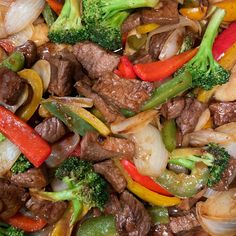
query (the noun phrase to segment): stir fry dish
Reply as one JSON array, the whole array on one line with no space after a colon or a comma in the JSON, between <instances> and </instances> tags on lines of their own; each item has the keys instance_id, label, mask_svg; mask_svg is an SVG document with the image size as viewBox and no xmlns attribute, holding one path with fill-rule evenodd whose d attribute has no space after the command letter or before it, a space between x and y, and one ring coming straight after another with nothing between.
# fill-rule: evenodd
<instances>
[{"instance_id":1,"label":"stir fry dish","mask_svg":"<svg viewBox=\"0 0 236 236\"><path fill-rule=\"evenodd\" d=\"M0 0L0 236L236 236L236 0L63 0Z\"/></svg>"}]
</instances>

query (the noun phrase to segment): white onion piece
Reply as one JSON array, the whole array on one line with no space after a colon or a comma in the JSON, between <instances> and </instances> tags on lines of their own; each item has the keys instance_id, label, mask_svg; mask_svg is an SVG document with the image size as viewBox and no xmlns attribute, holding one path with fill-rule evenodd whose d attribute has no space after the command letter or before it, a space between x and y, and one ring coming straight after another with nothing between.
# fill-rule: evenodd
<instances>
[{"instance_id":1,"label":"white onion piece","mask_svg":"<svg viewBox=\"0 0 236 236\"><path fill-rule=\"evenodd\" d=\"M226 124L225 124L216 128L215 131L231 135L236 135L236 122L231 122Z\"/></svg>"},{"instance_id":2,"label":"white onion piece","mask_svg":"<svg viewBox=\"0 0 236 236\"><path fill-rule=\"evenodd\" d=\"M49 85L51 76L51 67L49 62L45 60L39 60L33 65L32 69L36 71L39 75L42 80L43 84L43 89L45 93Z\"/></svg>"},{"instance_id":3,"label":"white onion piece","mask_svg":"<svg viewBox=\"0 0 236 236\"><path fill-rule=\"evenodd\" d=\"M206 130L201 130L188 134L189 141L190 145L195 146L204 146L211 142L212 142L220 144L227 144L236 141L236 138L233 136L215 131L211 129L204 129Z\"/></svg>"},{"instance_id":4,"label":"white onion piece","mask_svg":"<svg viewBox=\"0 0 236 236\"><path fill-rule=\"evenodd\" d=\"M2 6L9 7L10 5L13 1L14 0L0 0L0 5Z\"/></svg>"},{"instance_id":5,"label":"white onion piece","mask_svg":"<svg viewBox=\"0 0 236 236\"><path fill-rule=\"evenodd\" d=\"M8 34L13 34L18 32L22 30L28 25L34 22L42 12L45 2L44 0L16 0L11 4L7 13L5 17L5 27Z\"/></svg>"},{"instance_id":6,"label":"white onion piece","mask_svg":"<svg viewBox=\"0 0 236 236\"><path fill-rule=\"evenodd\" d=\"M62 181L58 179L53 179L52 183L51 181L51 186L53 191L56 192L62 191L68 189L68 188L67 184Z\"/></svg>"},{"instance_id":7,"label":"white onion piece","mask_svg":"<svg viewBox=\"0 0 236 236\"><path fill-rule=\"evenodd\" d=\"M2 12L0 10L0 39L5 38L7 37L7 33L5 28L4 19Z\"/></svg>"},{"instance_id":8,"label":"white onion piece","mask_svg":"<svg viewBox=\"0 0 236 236\"><path fill-rule=\"evenodd\" d=\"M129 134L137 132L152 121L155 115L157 115L157 111L155 110L150 110L148 111L142 112L132 117L126 119L120 122L112 123L110 127L113 134Z\"/></svg>"},{"instance_id":9,"label":"white onion piece","mask_svg":"<svg viewBox=\"0 0 236 236\"><path fill-rule=\"evenodd\" d=\"M147 38L146 46L146 50L148 50L151 37L156 34L157 34L169 31L174 30L178 28L184 27L187 26L191 27L193 30L194 31L199 33L200 35L202 29L200 23L198 21L194 21L180 15L179 18L180 20L178 24L166 25L160 27L156 29L149 33L149 34Z\"/></svg>"},{"instance_id":10,"label":"white onion piece","mask_svg":"<svg viewBox=\"0 0 236 236\"><path fill-rule=\"evenodd\" d=\"M157 177L162 174L165 169L166 169L168 158L168 153L162 140L160 132L153 126L149 124L141 129L136 133L131 136L131 139L135 142L136 152L134 159L134 162L139 172L144 175L148 176Z\"/></svg>"},{"instance_id":11,"label":"white onion piece","mask_svg":"<svg viewBox=\"0 0 236 236\"><path fill-rule=\"evenodd\" d=\"M180 49L180 48L182 44L185 33L185 27L180 27L173 31L166 41L165 42L163 47L161 51L159 56L159 60L165 60L177 54Z\"/></svg>"},{"instance_id":12,"label":"white onion piece","mask_svg":"<svg viewBox=\"0 0 236 236\"><path fill-rule=\"evenodd\" d=\"M14 45L15 46L19 46L23 44L28 40L31 39L32 36L34 31L34 26L31 24L28 25L22 30L18 32L17 33L10 36L8 38Z\"/></svg>"},{"instance_id":13,"label":"white onion piece","mask_svg":"<svg viewBox=\"0 0 236 236\"><path fill-rule=\"evenodd\" d=\"M49 29L47 25L48 24L43 23L39 23L41 24L34 25L34 32L31 38L32 42L33 40L34 42L38 47L48 42L49 41L48 37L48 33Z\"/></svg>"},{"instance_id":14,"label":"white onion piece","mask_svg":"<svg viewBox=\"0 0 236 236\"><path fill-rule=\"evenodd\" d=\"M197 131L202 129L206 124L210 118L210 110L207 108L206 110L202 112L201 116L199 117L198 122L196 126L194 131Z\"/></svg>"},{"instance_id":15,"label":"white onion piece","mask_svg":"<svg viewBox=\"0 0 236 236\"><path fill-rule=\"evenodd\" d=\"M10 169L21 153L21 152L16 145L11 142L7 139L1 142L0 143L0 151L1 149L0 156L0 176L3 176L6 172L10 170Z\"/></svg>"},{"instance_id":16,"label":"white onion piece","mask_svg":"<svg viewBox=\"0 0 236 236\"><path fill-rule=\"evenodd\" d=\"M230 155L231 156L235 159L236 159L236 142L232 142L224 145L222 145L225 149Z\"/></svg>"},{"instance_id":17,"label":"white onion piece","mask_svg":"<svg viewBox=\"0 0 236 236\"><path fill-rule=\"evenodd\" d=\"M236 230L236 187L227 191L222 192L218 192L209 197L206 202L201 202L197 203L197 207L196 210L198 219L201 225L210 235L221 236L235 236Z\"/></svg>"},{"instance_id":18,"label":"white onion piece","mask_svg":"<svg viewBox=\"0 0 236 236\"><path fill-rule=\"evenodd\" d=\"M208 188L207 189L204 194L204 197L208 198L217 193L218 192L212 189Z\"/></svg>"}]
</instances>

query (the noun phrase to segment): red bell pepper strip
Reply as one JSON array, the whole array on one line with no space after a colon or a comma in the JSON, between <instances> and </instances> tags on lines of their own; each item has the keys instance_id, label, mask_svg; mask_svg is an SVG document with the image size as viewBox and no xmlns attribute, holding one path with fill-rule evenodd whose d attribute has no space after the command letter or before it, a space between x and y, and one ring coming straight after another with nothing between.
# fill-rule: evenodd
<instances>
[{"instance_id":1,"label":"red bell pepper strip","mask_svg":"<svg viewBox=\"0 0 236 236\"><path fill-rule=\"evenodd\" d=\"M212 51L215 60L218 60L223 56L227 49L229 49L236 41L236 21L231 24L230 24L228 28L224 30L221 34L218 35L214 42Z\"/></svg>"},{"instance_id":2,"label":"red bell pepper strip","mask_svg":"<svg viewBox=\"0 0 236 236\"><path fill-rule=\"evenodd\" d=\"M132 64L129 60L127 56L122 56L120 60L120 62L118 66L118 70L113 71L118 75L123 78L131 79L135 79L136 77L136 75L133 69L133 65Z\"/></svg>"},{"instance_id":3,"label":"red bell pepper strip","mask_svg":"<svg viewBox=\"0 0 236 236\"><path fill-rule=\"evenodd\" d=\"M137 64L133 66L135 72L137 76L141 79L145 81L149 81L153 82L156 81L160 81L170 76L179 69L186 63L196 54L198 49L196 48L191 50L190 50L175 56L163 61L159 61L143 64Z\"/></svg>"},{"instance_id":4,"label":"red bell pepper strip","mask_svg":"<svg viewBox=\"0 0 236 236\"><path fill-rule=\"evenodd\" d=\"M23 121L21 120L10 111L4 107L0 105L0 132L4 134L10 141L14 143L34 166L38 167L47 159L51 152L51 149L48 143L41 138L35 130Z\"/></svg>"},{"instance_id":5,"label":"red bell pepper strip","mask_svg":"<svg viewBox=\"0 0 236 236\"><path fill-rule=\"evenodd\" d=\"M173 196L169 192L159 185L153 180L150 177L146 176L140 174L135 166L132 162L123 159L122 161L121 159L121 163L123 167L133 180L152 191L168 196Z\"/></svg>"},{"instance_id":6,"label":"red bell pepper strip","mask_svg":"<svg viewBox=\"0 0 236 236\"><path fill-rule=\"evenodd\" d=\"M22 230L26 232L33 232L38 231L45 227L45 225L48 223L44 220L39 218L35 219L24 215L20 213L18 213L12 217L9 218L7 222L14 227Z\"/></svg>"},{"instance_id":7,"label":"red bell pepper strip","mask_svg":"<svg viewBox=\"0 0 236 236\"><path fill-rule=\"evenodd\" d=\"M62 1L54 0L46 0L46 1L53 11L58 15L59 15L62 9L64 4L63 5Z\"/></svg>"},{"instance_id":8,"label":"red bell pepper strip","mask_svg":"<svg viewBox=\"0 0 236 236\"><path fill-rule=\"evenodd\" d=\"M9 53L13 52L14 48L13 44L8 40L4 39L0 40L0 46L8 53Z\"/></svg>"}]
</instances>

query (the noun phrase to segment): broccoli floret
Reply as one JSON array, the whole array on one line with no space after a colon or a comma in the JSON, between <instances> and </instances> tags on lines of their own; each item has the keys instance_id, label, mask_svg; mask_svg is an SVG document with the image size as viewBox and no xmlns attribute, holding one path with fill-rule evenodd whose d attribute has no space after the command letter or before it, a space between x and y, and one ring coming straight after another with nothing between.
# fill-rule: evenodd
<instances>
[{"instance_id":1,"label":"broccoli floret","mask_svg":"<svg viewBox=\"0 0 236 236\"><path fill-rule=\"evenodd\" d=\"M24 172L33 167L33 166L22 153L16 161L11 168L11 172L14 174L24 173Z\"/></svg>"},{"instance_id":2,"label":"broccoli floret","mask_svg":"<svg viewBox=\"0 0 236 236\"><path fill-rule=\"evenodd\" d=\"M54 201L62 201L67 200L72 202L74 210L71 223L73 225L84 207L88 208L97 207L103 209L104 205L108 199L107 184L101 176L94 171L92 165L86 161L80 160L76 157L72 157L65 160L58 168L54 175L68 185L68 189L58 192L44 192L42 191L34 193L35 195L47 200Z\"/></svg>"},{"instance_id":3,"label":"broccoli floret","mask_svg":"<svg viewBox=\"0 0 236 236\"><path fill-rule=\"evenodd\" d=\"M3 236L23 236L25 235L23 231L7 224L0 222L0 235Z\"/></svg>"},{"instance_id":4,"label":"broccoli floret","mask_svg":"<svg viewBox=\"0 0 236 236\"><path fill-rule=\"evenodd\" d=\"M81 17L80 0L65 0L62 10L59 16L56 21L52 24L51 28L50 28L48 36L51 41L57 43L65 43L74 44L77 42L82 41L89 38L88 34L87 33L86 27L83 26L81 21Z\"/></svg>"},{"instance_id":5,"label":"broccoli floret","mask_svg":"<svg viewBox=\"0 0 236 236\"><path fill-rule=\"evenodd\" d=\"M211 143L202 149L177 149L171 154L169 162L170 163L174 164L179 165L192 170L197 162L202 162L206 165L208 166L210 175L209 176L207 186L211 187L216 184L221 180L222 173L224 172L228 165L230 159L230 155L228 153L224 148L219 146L218 144Z\"/></svg>"},{"instance_id":6,"label":"broccoli floret","mask_svg":"<svg viewBox=\"0 0 236 236\"><path fill-rule=\"evenodd\" d=\"M104 0L83 0L83 14L82 18L86 25L86 27L89 32L90 36L90 40L94 42L99 44L104 47L111 50L115 50L121 48L121 26L123 22L128 16L130 14L130 10L142 7L155 7L159 0L128 0L130 1L122 0L112 0L108 1Z\"/></svg>"}]
</instances>

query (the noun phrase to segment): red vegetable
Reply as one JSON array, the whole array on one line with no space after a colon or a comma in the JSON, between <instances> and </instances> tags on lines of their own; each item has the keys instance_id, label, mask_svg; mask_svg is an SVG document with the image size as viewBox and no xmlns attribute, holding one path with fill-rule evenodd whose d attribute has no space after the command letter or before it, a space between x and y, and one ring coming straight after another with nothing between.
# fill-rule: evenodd
<instances>
[{"instance_id":1,"label":"red vegetable","mask_svg":"<svg viewBox=\"0 0 236 236\"><path fill-rule=\"evenodd\" d=\"M216 61L217 60L218 60L223 56L227 49L229 49L236 41L236 21L235 21L226 29L220 34L217 37L213 45L213 55Z\"/></svg>"},{"instance_id":2,"label":"red vegetable","mask_svg":"<svg viewBox=\"0 0 236 236\"><path fill-rule=\"evenodd\" d=\"M5 39L1 39L3 40L0 40L0 46L8 53L9 53L13 52L14 48L14 45L13 47L12 43Z\"/></svg>"},{"instance_id":3,"label":"red vegetable","mask_svg":"<svg viewBox=\"0 0 236 236\"><path fill-rule=\"evenodd\" d=\"M46 0L48 4L54 12L58 15L59 15L61 11L64 4L63 5L62 1L56 0Z\"/></svg>"},{"instance_id":4,"label":"red vegetable","mask_svg":"<svg viewBox=\"0 0 236 236\"><path fill-rule=\"evenodd\" d=\"M190 50L178 55L172 57L166 60L162 61L158 61L150 63L142 64L137 64L133 66L135 72L137 76L141 79L145 81L160 81L170 76L176 71L180 68L186 63L196 54L198 49L196 48L191 50Z\"/></svg>"},{"instance_id":5,"label":"red vegetable","mask_svg":"<svg viewBox=\"0 0 236 236\"><path fill-rule=\"evenodd\" d=\"M35 130L23 121L21 120L10 111L4 107L0 105L0 132L4 134L10 141L14 143L34 166L38 167L47 159L51 152L51 149L47 142L42 139Z\"/></svg>"},{"instance_id":6,"label":"red vegetable","mask_svg":"<svg viewBox=\"0 0 236 236\"><path fill-rule=\"evenodd\" d=\"M131 79L135 79L136 77L136 75L133 69L133 65L132 64L129 60L127 56L122 56L120 60L120 62L118 66L118 70L113 71L119 76L123 78Z\"/></svg>"},{"instance_id":7,"label":"red vegetable","mask_svg":"<svg viewBox=\"0 0 236 236\"><path fill-rule=\"evenodd\" d=\"M151 190L158 193L168 196L172 196L170 193L159 185L153 180L150 177L142 175L137 171L137 169L134 164L127 160L122 159L121 162L122 165L126 171L134 181Z\"/></svg>"},{"instance_id":8,"label":"red vegetable","mask_svg":"<svg viewBox=\"0 0 236 236\"><path fill-rule=\"evenodd\" d=\"M8 219L8 223L14 227L22 230L26 232L32 232L40 230L45 227L44 226L48 223L44 220L39 218L35 219L29 217L19 213L16 214L16 215Z\"/></svg>"}]
</instances>

